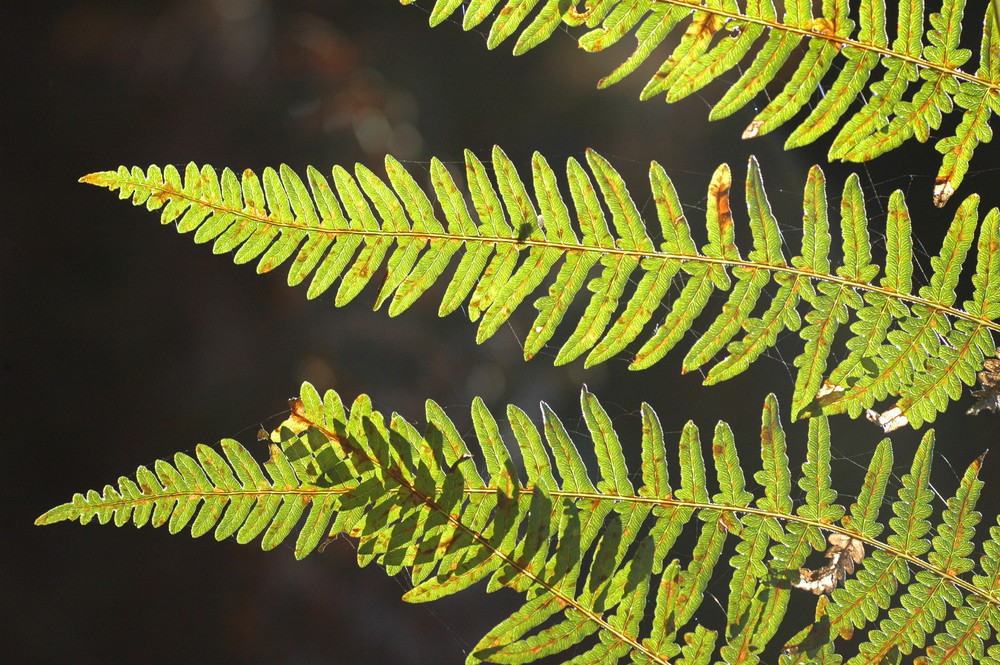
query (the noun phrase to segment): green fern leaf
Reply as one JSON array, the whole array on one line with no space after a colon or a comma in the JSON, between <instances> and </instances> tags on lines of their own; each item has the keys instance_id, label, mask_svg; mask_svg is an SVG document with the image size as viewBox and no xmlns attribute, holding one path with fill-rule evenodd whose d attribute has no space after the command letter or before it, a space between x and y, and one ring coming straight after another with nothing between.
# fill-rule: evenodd
<instances>
[{"instance_id":1,"label":"green fern leaf","mask_svg":"<svg viewBox=\"0 0 1000 665\"><path fill-rule=\"evenodd\" d=\"M851 528L871 538L877 537L882 532L882 527L878 520L878 515L891 471L893 461L892 450L888 439L884 439L875 449L860 493L857 498L857 502L850 507L850 517L845 521Z\"/></svg>"},{"instance_id":2,"label":"green fern leaf","mask_svg":"<svg viewBox=\"0 0 1000 665\"><path fill-rule=\"evenodd\" d=\"M991 612L990 606L978 599L970 600L969 604L956 609L954 619L948 621L944 630L936 633L934 638L935 644L927 648L927 656L932 662L943 663L951 662L969 664L987 661L984 655L983 640L988 639L992 631L988 622ZM1000 552L997 546L1000 529L994 526L991 530L991 539L984 543L985 554L980 560L983 575L975 576L976 585L996 596L1000 586L1000 569L997 558Z\"/></svg>"},{"instance_id":3,"label":"green fern leaf","mask_svg":"<svg viewBox=\"0 0 1000 665\"><path fill-rule=\"evenodd\" d=\"M624 466L621 443L602 404L585 389L580 397L588 431L595 441L602 478L595 488L559 420L546 408L543 433L517 408L507 410L511 428L527 464L524 476L514 469L495 420L479 400L473 406L473 421L489 477L483 479L470 457L469 447L439 406L429 401L426 433L396 415L383 417L364 395L347 408L333 391L322 396L306 383L288 418L272 435L269 458L263 465L236 441L223 441L221 454L206 446L138 470L134 479L76 496L37 519L40 525L66 520L163 525L175 533L189 526L194 537L209 532L243 542L260 535L263 548L271 548L296 534L296 558L312 552L323 539L345 532L358 540L358 565L378 562L389 574L409 570L415 585L404 597L413 603L433 600L488 579L487 591L506 586L525 594L525 603L486 635L469 655L468 662L528 663L550 655L566 662L706 662L715 651L717 633L726 635L717 652L728 663L756 663L777 633L807 555L826 546L820 529L874 549L854 576L816 606L820 621L784 647L786 653L816 653L835 660L839 635L853 631L861 663L926 647L929 658L966 662L985 653L1000 602L999 527L994 527L978 569L972 559L981 459L970 466L935 527L931 522L930 464L934 436L925 436L893 506L888 540L879 541L881 499L893 461L889 441L880 444L848 521L830 481L830 440L825 418L812 420L799 485L805 492L803 501L792 501L784 434L773 395L767 399L762 420L762 470L753 475L763 493L748 491L731 430L719 423L711 447L719 493L709 497L701 443L693 423L685 426L678 448L682 489L670 494L662 437L654 412L643 407L643 488L635 492ZM730 569L727 621L715 629L698 624L685 633L721 568ZM665 561L681 528L694 517L700 531L689 562ZM946 616L946 603L956 610L928 647L926 638ZM720 567L726 544L736 538L735 554Z\"/></svg>"},{"instance_id":4,"label":"green fern leaf","mask_svg":"<svg viewBox=\"0 0 1000 665\"><path fill-rule=\"evenodd\" d=\"M677 661L678 665L707 665L710 661L714 648L717 635L715 631L707 630L698 625L693 632L685 635L684 644L681 650L683 656Z\"/></svg>"},{"instance_id":5,"label":"green fern leaf","mask_svg":"<svg viewBox=\"0 0 1000 665\"><path fill-rule=\"evenodd\" d=\"M933 436L931 432L925 437L914 458L910 473L903 477L898 500L891 506L895 516L888 521L893 533L887 539L888 548L877 550L865 560L865 565L855 578L847 580L843 588L835 590L832 595L832 602L825 612L831 633L847 634L853 629L861 628L878 617L879 611L889 609L892 604L899 584L908 584L911 575L907 562L925 553L930 545L924 537L932 527L926 518L931 514L930 500L934 496L928 485ZM884 478L880 480L878 476L885 463L873 459L863 490L864 503L870 507L884 486ZM858 524L856 509L862 501L851 508L855 513L850 525ZM789 644L798 645L805 636L801 634ZM864 495L873 490L877 493L871 500ZM889 446L886 441L880 448Z\"/></svg>"},{"instance_id":6,"label":"green fern leaf","mask_svg":"<svg viewBox=\"0 0 1000 665\"><path fill-rule=\"evenodd\" d=\"M741 327L747 331L743 338L728 345L729 355L712 367L706 378L706 383L711 384L733 376L744 370L762 353L773 346L783 327L796 331L801 323L794 309L798 303L800 286L798 278L775 277L780 286L766 313L758 319L748 318L767 280L766 274L756 270L741 270L738 277L747 285L743 292L753 291L753 296L742 301L732 297L727 305L740 313L725 337L711 347L713 354ZM782 237L766 195L757 161L751 158L746 187L746 198L755 247L749 256L751 261L778 267L787 265L781 247Z\"/></svg>"},{"instance_id":7,"label":"green fern leaf","mask_svg":"<svg viewBox=\"0 0 1000 665\"><path fill-rule=\"evenodd\" d=\"M891 45L886 28L886 0L861 0L853 19L846 0L823 0L815 17L812 3L801 0L783 0L781 19L772 0L711 0L693 4L688 0L593 0L580 10L576 3L554 0L517 0L462 3L451 0L436 0L431 10L431 26L464 9L463 27L467 30L493 20L486 46L493 48L520 31L513 53L520 54L546 41L561 23L574 29L584 25L578 36L579 47L586 52L605 51L631 34L637 42L634 51L597 85L603 88L618 82L633 72L678 30L682 32L670 53L639 94L642 99L663 95L669 103L689 96L744 62L744 71L709 113L710 120L729 116L775 85L786 62L796 62L795 70L744 131L744 139L765 134L785 124L812 99L819 97L809 114L796 125L785 143L788 149L811 143L844 121L830 149L830 158L865 162L914 138L925 143L946 117L961 108L962 116L954 135L940 139L935 148L945 156L932 194L936 205L944 205L963 180L976 145L991 140L990 120L1000 112L1000 68L997 64L1000 34L992 7L966 16L964 0L947 0L938 12L927 14L927 33L922 0L895 0L896 30ZM978 68L973 75L962 70L973 54L960 46L963 27L977 29L983 26ZM833 68L840 68L834 81L820 89L826 74ZM885 70L879 80L872 81L875 70ZM852 112L852 105L862 98L861 108Z\"/></svg>"},{"instance_id":8,"label":"green fern leaf","mask_svg":"<svg viewBox=\"0 0 1000 665\"><path fill-rule=\"evenodd\" d=\"M988 213L979 231L974 298L958 309L954 294L977 228L977 196L970 197L958 209L939 256L933 259L930 283L913 293L911 225L901 193L890 197L886 269L878 282L858 177L848 178L841 201L842 264L832 267L825 179L818 167L811 170L805 189L802 244L798 255L785 259L778 222L769 204L758 165L751 159L745 187L752 249L744 259L736 242L729 167L721 166L711 179L706 215L706 243L699 252L673 186L659 165L651 165L650 176L662 241L658 250L620 175L602 158L588 151L587 160L595 181L575 159L568 160L567 179L575 213L561 197L555 172L539 154L532 159L532 194L504 152L493 150L493 175L472 153L467 154L468 187L476 218L446 168L435 159L430 178L445 221L437 220L432 200L396 160L386 159L386 180L359 166L354 177L341 167L333 170L334 188L311 168L308 187L286 167L266 170L262 181L248 171L240 181L231 171L188 166L183 179L175 168L126 169L87 176L84 181L118 190L122 197L161 211L161 222L193 234L196 243L215 239L214 251L235 251L236 262L258 259L260 272L290 262L289 284L300 283L313 271L307 297L316 297L340 280L334 303L339 306L355 298L385 265L375 305L389 302L389 315L400 314L443 275L456 254L461 256L442 297L442 315L466 303L470 318L480 320L477 341L488 339L535 291L548 288L534 303L538 314L525 340L525 358L533 357L551 339L580 293L588 293L586 305L555 355L559 365L588 352L587 365L607 360L637 342L633 369L647 368L679 343L708 305L713 291L729 291L727 300L688 349L682 370L691 371L713 361L705 380L710 384L737 375L776 343L782 329L798 330L806 345L794 362L799 369L792 403L793 415L847 412L856 417L885 399L897 398L892 426L929 422L974 379L984 357L994 351L992 331L1000 329L1000 253L996 242L997 212ZM831 369L837 331L848 325L847 356ZM766 311L755 317L761 297L773 298Z\"/></svg>"},{"instance_id":9,"label":"green fern leaf","mask_svg":"<svg viewBox=\"0 0 1000 665\"><path fill-rule=\"evenodd\" d=\"M881 344L873 361L873 369L854 384L852 394L835 403L830 412L846 409L853 412L860 410L856 405L867 400L866 394L877 398L901 388L904 381L911 384L896 407L915 427L932 418L960 388L958 378L979 367L993 339L974 340L980 328L973 326L970 334L951 330L950 322L936 311L916 305L912 317L904 318L900 330L887 333L889 344ZM918 292L929 300L944 304L954 303L956 286L965 258L974 238L977 198L973 195L961 205L945 239L940 254L930 260L934 271L929 285L921 288ZM948 346L939 345L932 340L941 336L948 338Z\"/></svg>"},{"instance_id":10,"label":"green fern leaf","mask_svg":"<svg viewBox=\"0 0 1000 665\"><path fill-rule=\"evenodd\" d=\"M915 647L923 647L928 632L934 633L935 624L945 618L946 604L959 608L962 604L961 593L946 579L919 571L899 602L902 607L893 608L879 626L879 630L870 632L870 642L861 646L860 653L852 662L877 662L895 649L906 655ZM973 550L971 539L980 517L974 509L982 484L977 478L980 465L978 460L971 465L963 478L955 497L949 500L938 535L932 541L934 550L928 555L928 561L951 576L969 571L974 565L965 556Z\"/></svg>"}]
</instances>

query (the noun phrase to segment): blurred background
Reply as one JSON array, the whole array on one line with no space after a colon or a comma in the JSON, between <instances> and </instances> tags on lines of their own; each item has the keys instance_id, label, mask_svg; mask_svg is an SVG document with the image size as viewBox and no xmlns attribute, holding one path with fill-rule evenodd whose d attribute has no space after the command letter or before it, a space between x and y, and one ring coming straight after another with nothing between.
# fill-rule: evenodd
<instances>
[{"instance_id":1,"label":"blurred background","mask_svg":"<svg viewBox=\"0 0 1000 665\"><path fill-rule=\"evenodd\" d=\"M205 163L237 170L287 163L297 170L363 163L379 172L386 152L401 159L424 184L430 156L458 166L467 147L485 160L496 143L524 170L537 149L556 167L594 147L624 174L639 207L653 220L646 173L653 158L673 177L698 232L710 174L722 160L731 163L737 185L751 153L758 155L773 204L794 248L801 219L801 192L809 164L824 163L829 136L808 149L781 151L788 129L750 142L739 140L753 107L715 124L706 121L708 111L737 73L681 103L638 102L638 93L665 54L608 91L594 85L633 49L630 37L606 54L584 55L567 32L519 58L510 57L511 42L488 52L483 29L465 33L454 20L432 31L427 27L429 0L404 8L394 1L348 0L91 0L78 2L4 3L0 10L3 95L0 149L0 315L6 491L0 563L5 660L22 663L401 663L459 663L484 632L518 606L514 594L485 595L481 586L427 606L402 603L407 580L387 578L377 566L358 570L352 545L343 539L298 563L287 545L274 551L155 530L62 524L38 529L31 522L46 509L198 443L235 437L264 457L256 430L276 426L303 379L339 391L346 401L367 392L380 410L422 420L424 399L435 399L469 433L468 404L479 394L499 417L509 402L537 415L539 400L546 400L586 442L578 414L581 383L601 397L638 467L639 404L647 400L658 412L671 444L688 418L699 424L706 439L720 417L732 423L753 474L764 394L773 390L787 410L800 343L795 335L738 379L705 389L698 374L679 375L681 351L643 372L629 373L625 356L586 371L581 360L553 369L556 345L525 364L520 346L534 313L527 304L494 338L476 347L475 325L460 313L438 319L438 288L396 320L372 310L374 287L344 309L333 308L333 290L313 301L285 285L285 268L261 277L158 224L158 217L76 180L86 173L129 165ZM981 146L966 182L944 212L929 203L939 157L931 144L913 144L859 168L876 243L890 191L904 189L918 230L922 265L935 253L958 201L976 191L990 207L998 204L996 146ZM947 497L967 463L996 442L997 415L964 416L969 396L937 420L936 487ZM870 423L834 419L835 479L848 504L881 433ZM904 430L894 435L900 475L920 435ZM999 483L987 483L981 508L989 525L996 522ZM834 206L850 169L824 165ZM804 427L789 425L790 454L796 467L804 457ZM737 236L747 248L746 217L737 211ZM707 601L704 619L724 613ZM727 582L709 589L724 601ZM801 598L803 614L811 614L812 598ZM987 456L984 478L997 477Z\"/></svg>"}]
</instances>

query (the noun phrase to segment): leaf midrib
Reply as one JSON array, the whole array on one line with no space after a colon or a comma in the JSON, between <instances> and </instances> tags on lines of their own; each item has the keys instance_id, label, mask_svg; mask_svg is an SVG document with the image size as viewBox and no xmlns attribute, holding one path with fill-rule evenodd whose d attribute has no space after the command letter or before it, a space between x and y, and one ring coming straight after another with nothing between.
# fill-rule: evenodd
<instances>
[{"instance_id":1,"label":"leaf midrib","mask_svg":"<svg viewBox=\"0 0 1000 665\"><path fill-rule=\"evenodd\" d=\"M161 192L170 197L183 199L201 207L210 209L215 214L230 214L242 219L271 226L333 236L387 237L424 239L430 242L436 240L466 244L478 243L507 244L525 248L557 249L566 252L596 252L603 255L618 255L633 256L642 259L675 260L767 271L778 274L789 274L883 295L900 301L922 306L983 327L1000 332L1000 323L979 318L954 307L946 306L916 295L902 294L894 290L845 278L835 274L823 274L782 263L778 265L741 260L665 252L633 250L593 245L575 245L567 243L493 236L471 235L417 231L380 231L348 228L328 228L278 220L268 216L257 216L210 202L203 198L190 195L166 185L155 186L129 180L128 185L134 189L143 188L153 192Z\"/></svg>"},{"instance_id":2,"label":"leaf midrib","mask_svg":"<svg viewBox=\"0 0 1000 665\"><path fill-rule=\"evenodd\" d=\"M911 63L918 67L932 70L977 84L989 90L1000 91L1000 82L994 82L976 75L967 73L959 69L955 69L917 57L895 51L889 48L873 43L820 33L809 29L733 12L720 8L704 6L698 3L685 0L654 0L655 3L689 7L695 10L745 22L757 24L773 30L796 34L814 39L820 39L845 46L876 53L885 58L891 58ZM923 31L919 37L923 47L925 35ZM830 21L830 17L814 17L818 18L826 18Z\"/></svg>"},{"instance_id":3,"label":"leaf midrib","mask_svg":"<svg viewBox=\"0 0 1000 665\"><path fill-rule=\"evenodd\" d=\"M1000 607L1000 598L984 591L964 579L941 570L924 560L893 547L887 543L837 525L796 515L747 506L735 506L670 498L594 493L558 490L545 490L551 497L597 501L628 502L670 508L689 508L699 511L714 511L753 515L815 527L821 530L843 534L927 571L962 588L992 605ZM81 509L96 513L102 509L118 510L148 502L170 499L252 496L261 497L265 496L343 494L350 492L353 488L339 488L254 489L244 490L198 490L164 493L89 504ZM497 487L488 486L483 488L463 488L464 495L484 494L493 495L498 491ZM518 488L519 496L531 496L534 486L526 485ZM447 513L431 499L425 499L425 505ZM489 547L488 539L469 529L470 535L479 537L483 545ZM407 492L423 497L422 493L405 483ZM548 589L552 587L532 576L541 585ZM313 427L325 432L323 428L313 423ZM461 522L456 522L459 527L468 530ZM510 560L511 565L521 569L514 561ZM400 492L397 487L388 493ZM523 574L532 575L527 571L522 569Z\"/></svg>"}]
</instances>

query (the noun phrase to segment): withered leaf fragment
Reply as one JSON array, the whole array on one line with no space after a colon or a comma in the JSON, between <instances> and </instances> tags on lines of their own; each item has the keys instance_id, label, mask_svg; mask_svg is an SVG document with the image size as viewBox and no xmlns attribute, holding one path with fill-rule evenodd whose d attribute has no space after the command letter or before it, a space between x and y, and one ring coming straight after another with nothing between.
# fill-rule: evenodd
<instances>
[{"instance_id":1,"label":"withered leaf fragment","mask_svg":"<svg viewBox=\"0 0 1000 665\"><path fill-rule=\"evenodd\" d=\"M973 391L972 395L979 400L965 412L970 415L977 415L982 411L987 409L1000 414L1000 347L996 352L997 358L988 358L984 360L984 369L977 374L981 386L981 390Z\"/></svg>"},{"instance_id":2,"label":"withered leaf fragment","mask_svg":"<svg viewBox=\"0 0 1000 665\"><path fill-rule=\"evenodd\" d=\"M865 415L868 420L882 429L884 433L888 434L909 424L908 418L900 407L896 405L881 413L872 409L866 410Z\"/></svg>"},{"instance_id":3,"label":"withered leaf fragment","mask_svg":"<svg viewBox=\"0 0 1000 665\"><path fill-rule=\"evenodd\" d=\"M831 560L827 565L815 570L804 568L799 569L800 580L791 586L810 591L817 595L828 594L845 581L848 575L853 573L856 565L864 559L865 555L863 542L841 533L831 533L828 537L829 547L824 556Z\"/></svg>"}]
</instances>

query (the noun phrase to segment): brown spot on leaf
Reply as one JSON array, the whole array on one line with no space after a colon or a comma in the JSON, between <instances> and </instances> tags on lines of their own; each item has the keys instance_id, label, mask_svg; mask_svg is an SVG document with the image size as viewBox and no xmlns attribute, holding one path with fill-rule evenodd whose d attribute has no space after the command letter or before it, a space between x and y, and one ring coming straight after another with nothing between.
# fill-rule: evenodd
<instances>
[{"instance_id":1,"label":"brown spot on leaf","mask_svg":"<svg viewBox=\"0 0 1000 665\"><path fill-rule=\"evenodd\" d=\"M728 533L732 533L737 532L739 525L730 512L721 512L718 522L723 529Z\"/></svg>"},{"instance_id":2,"label":"brown spot on leaf","mask_svg":"<svg viewBox=\"0 0 1000 665\"><path fill-rule=\"evenodd\" d=\"M160 190L152 193L149 198L155 201L161 205L165 204L170 198L170 193L164 190Z\"/></svg>"},{"instance_id":3,"label":"brown spot on leaf","mask_svg":"<svg viewBox=\"0 0 1000 665\"><path fill-rule=\"evenodd\" d=\"M831 19L823 17L813 18L809 25L810 31L825 36L836 36L836 28L835 24Z\"/></svg>"},{"instance_id":4,"label":"brown spot on leaf","mask_svg":"<svg viewBox=\"0 0 1000 665\"><path fill-rule=\"evenodd\" d=\"M596 5L589 5L583 10L578 10L574 4L569 7L566 12L567 18L580 21L586 20L593 12Z\"/></svg>"},{"instance_id":5,"label":"brown spot on leaf","mask_svg":"<svg viewBox=\"0 0 1000 665\"><path fill-rule=\"evenodd\" d=\"M284 425L297 434L303 431L312 425L312 422L306 418L304 404L300 398L289 399L289 405L292 412L290 416Z\"/></svg>"},{"instance_id":6,"label":"brown spot on leaf","mask_svg":"<svg viewBox=\"0 0 1000 665\"><path fill-rule=\"evenodd\" d=\"M709 39L724 26L726 19L725 17L709 13L697 12L693 18L691 25L686 32L695 36L699 41Z\"/></svg>"},{"instance_id":7,"label":"brown spot on leaf","mask_svg":"<svg viewBox=\"0 0 1000 665\"><path fill-rule=\"evenodd\" d=\"M977 473L981 468L984 461L986 454L990 451L987 449L978 457L974 460L973 464L975 464Z\"/></svg>"}]
</instances>

